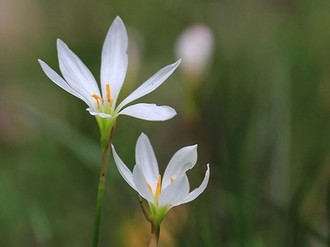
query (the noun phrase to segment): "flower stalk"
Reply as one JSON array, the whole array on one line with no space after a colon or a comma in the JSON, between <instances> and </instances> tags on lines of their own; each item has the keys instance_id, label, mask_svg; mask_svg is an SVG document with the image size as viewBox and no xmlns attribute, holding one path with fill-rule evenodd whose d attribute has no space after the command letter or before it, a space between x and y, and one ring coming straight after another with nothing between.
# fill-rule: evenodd
<instances>
[{"instance_id":1,"label":"flower stalk","mask_svg":"<svg viewBox=\"0 0 330 247\"><path fill-rule=\"evenodd\" d=\"M143 213L147 221L150 222L151 226L151 235L147 244L147 247L157 247L158 245L159 238L160 234L160 223L157 223L153 218L147 211L143 204L143 201L140 195L139 198L139 202Z\"/></svg>"},{"instance_id":2,"label":"flower stalk","mask_svg":"<svg viewBox=\"0 0 330 247\"><path fill-rule=\"evenodd\" d=\"M160 232L160 225L156 223L151 223L151 235L147 245L147 247L157 247L158 245L159 238Z\"/></svg>"},{"instance_id":3,"label":"flower stalk","mask_svg":"<svg viewBox=\"0 0 330 247\"><path fill-rule=\"evenodd\" d=\"M101 127L100 125L101 133L101 138L100 138L102 154L102 160L99 177L98 191L97 196L97 200L95 214L94 226L93 241L93 247L97 247L98 246L99 234L100 223L102 210L103 201L104 197L106 182L107 173L109 164L110 148L113 134L115 127L115 122L111 122L110 126L112 126L109 132L102 131Z\"/></svg>"}]
</instances>

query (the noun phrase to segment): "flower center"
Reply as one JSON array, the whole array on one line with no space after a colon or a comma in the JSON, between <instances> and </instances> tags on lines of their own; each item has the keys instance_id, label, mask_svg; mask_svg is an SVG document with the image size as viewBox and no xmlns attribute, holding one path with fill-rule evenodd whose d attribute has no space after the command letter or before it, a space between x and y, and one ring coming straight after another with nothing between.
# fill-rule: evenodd
<instances>
[{"instance_id":1,"label":"flower center","mask_svg":"<svg viewBox=\"0 0 330 247\"><path fill-rule=\"evenodd\" d=\"M156 204L158 204L158 199L161 192L161 188L162 182L161 184L162 180L161 182L162 177L163 176L159 175L158 176L156 187L154 191L150 183L147 183L147 187L152 194L153 194L155 201ZM170 183L172 184L173 183L175 179L172 176L170 179Z\"/></svg>"},{"instance_id":2,"label":"flower center","mask_svg":"<svg viewBox=\"0 0 330 247\"><path fill-rule=\"evenodd\" d=\"M154 196L157 203L158 201L158 200L161 190L161 175L158 175L158 178L155 190L155 193L154 193L153 192L152 186L148 183L147 182L147 186L150 192L155 195Z\"/></svg>"},{"instance_id":3,"label":"flower center","mask_svg":"<svg viewBox=\"0 0 330 247\"><path fill-rule=\"evenodd\" d=\"M104 99L103 98L96 94L92 94L91 96L96 100L97 104L97 109L100 110L101 106L102 103L103 105Z\"/></svg>"},{"instance_id":4,"label":"flower center","mask_svg":"<svg viewBox=\"0 0 330 247\"><path fill-rule=\"evenodd\" d=\"M97 109L100 111L105 108L106 110L109 106L111 108L113 103L113 99L111 98L111 94L110 85L108 84L105 85L106 93L106 104L104 104L105 100L105 99L100 96L96 94L92 94L91 97L95 99L97 104Z\"/></svg>"}]
</instances>

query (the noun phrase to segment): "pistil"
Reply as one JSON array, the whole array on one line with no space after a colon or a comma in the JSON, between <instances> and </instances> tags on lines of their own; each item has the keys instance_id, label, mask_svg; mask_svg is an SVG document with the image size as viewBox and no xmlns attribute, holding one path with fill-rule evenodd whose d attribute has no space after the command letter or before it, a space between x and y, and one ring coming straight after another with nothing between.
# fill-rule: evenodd
<instances>
[{"instance_id":1,"label":"pistil","mask_svg":"<svg viewBox=\"0 0 330 247\"><path fill-rule=\"evenodd\" d=\"M156 199L158 200L159 195L161 191L161 174L160 176L159 174L156 188L155 195Z\"/></svg>"}]
</instances>

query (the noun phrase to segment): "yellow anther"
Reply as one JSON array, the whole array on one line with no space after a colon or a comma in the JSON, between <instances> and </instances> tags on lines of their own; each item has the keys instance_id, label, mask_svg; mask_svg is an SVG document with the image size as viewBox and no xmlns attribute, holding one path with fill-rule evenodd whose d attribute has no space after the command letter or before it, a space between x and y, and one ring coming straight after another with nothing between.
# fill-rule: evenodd
<instances>
[{"instance_id":1,"label":"yellow anther","mask_svg":"<svg viewBox=\"0 0 330 247\"><path fill-rule=\"evenodd\" d=\"M174 178L172 176L170 179L170 183L173 183L174 182Z\"/></svg>"},{"instance_id":2,"label":"yellow anther","mask_svg":"<svg viewBox=\"0 0 330 247\"><path fill-rule=\"evenodd\" d=\"M150 184L148 183L147 182L147 186L150 192L152 193L152 188Z\"/></svg>"},{"instance_id":3,"label":"yellow anther","mask_svg":"<svg viewBox=\"0 0 330 247\"><path fill-rule=\"evenodd\" d=\"M155 194L153 194L153 191L152 186L148 183L147 182L147 187L149 190L154 196L155 199L158 203L158 198L161 192L161 175L158 175L158 178L155 191Z\"/></svg>"},{"instance_id":4,"label":"yellow anther","mask_svg":"<svg viewBox=\"0 0 330 247\"><path fill-rule=\"evenodd\" d=\"M106 84L106 89L107 101L111 107L112 105L113 99L112 101L111 96L110 85L108 84Z\"/></svg>"},{"instance_id":5,"label":"yellow anther","mask_svg":"<svg viewBox=\"0 0 330 247\"><path fill-rule=\"evenodd\" d=\"M96 94L92 94L91 97L92 97L96 100L97 104L97 108L100 109L100 100L102 102L105 100L103 98Z\"/></svg>"},{"instance_id":6,"label":"yellow anther","mask_svg":"<svg viewBox=\"0 0 330 247\"><path fill-rule=\"evenodd\" d=\"M158 200L159 195L161 191L161 175L159 175L158 178L156 189L155 196Z\"/></svg>"}]
</instances>

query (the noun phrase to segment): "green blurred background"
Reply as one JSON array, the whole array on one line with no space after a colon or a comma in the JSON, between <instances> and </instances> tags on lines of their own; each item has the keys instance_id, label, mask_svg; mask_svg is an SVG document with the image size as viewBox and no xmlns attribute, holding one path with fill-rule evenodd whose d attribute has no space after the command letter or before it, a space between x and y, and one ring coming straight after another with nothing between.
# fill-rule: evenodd
<instances>
[{"instance_id":1,"label":"green blurred background","mask_svg":"<svg viewBox=\"0 0 330 247\"><path fill-rule=\"evenodd\" d=\"M207 190L192 203L172 209L162 225L160 247L175 246L299 246L329 246L330 197L329 190L330 158L330 28L330 0L290 0L225 0L221 1L209 0L84 1L72 0L0 0L0 7L0 188L0 246L63 246L78 247L91 245L100 158L98 129L95 119L86 112L84 103L65 92L50 81L38 66L37 59L41 58L58 72L56 38L63 39L91 70L95 77L99 79L100 55L105 35L115 16L119 15L127 27L130 40L128 73L120 98L124 97L160 68L176 60L175 48L178 37L189 26L198 23L208 26L214 36L214 48L206 70L197 78L190 78L181 67L157 90L139 101L171 105L179 113L173 120L157 123L120 116L113 141L119 154L131 169L134 164L134 149L137 138L143 132L149 135L162 170L176 150L184 146L198 143L199 162L189 174L192 187L198 186L204 175L206 162L211 164L211 177ZM111 161L101 228L100 246L144 246L149 236L149 227L140 210L136 193L125 183Z\"/></svg>"}]
</instances>

